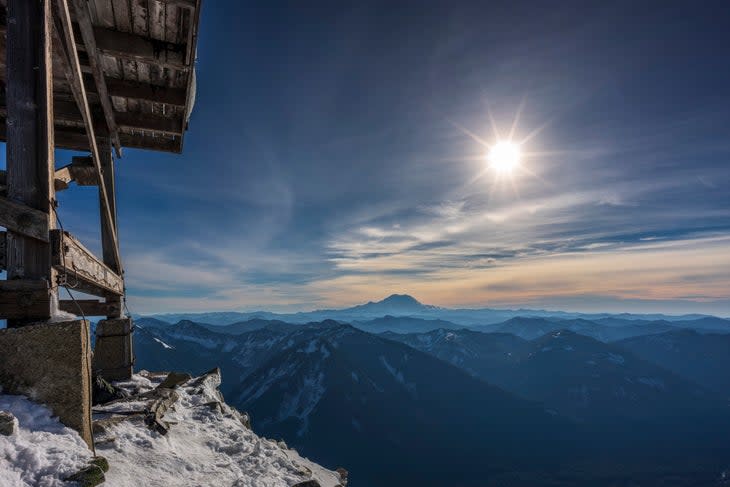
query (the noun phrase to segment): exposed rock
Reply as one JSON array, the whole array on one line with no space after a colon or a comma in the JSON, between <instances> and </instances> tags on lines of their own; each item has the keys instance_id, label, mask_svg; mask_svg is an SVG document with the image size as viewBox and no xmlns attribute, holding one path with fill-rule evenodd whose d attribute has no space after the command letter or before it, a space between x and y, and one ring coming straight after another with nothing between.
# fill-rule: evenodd
<instances>
[{"instance_id":1,"label":"exposed rock","mask_svg":"<svg viewBox=\"0 0 730 487\"><path fill-rule=\"evenodd\" d=\"M173 389L157 387L169 374L156 374L142 371L130 380L114 384L128 391L131 397L94 407L94 414L97 450L108 459L112 467L106 474L107 485L198 485L202 486L239 485L242 478L252 485L290 485L300 483L299 487L341 487L340 476L302 457L294 450L282 448L277 442L260 437L244 426L249 417L225 403L218 389L221 375L216 371L188 381ZM157 430L172 425L173 433L163 437L145 430L148 425Z\"/></svg>"},{"instance_id":2,"label":"exposed rock","mask_svg":"<svg viewBox=\"0 0 730 487\"><path fill-rule=\"evenodd\" d=\"M173 389L177 386L182 384L192 379L191 375L186 373L170 372L163 382L159 384L158 388L162 388Z\"/></svg>"},{"instance_id":3,"label":"exposed rock","mask_svg":"<svg viewBox=\"0 0 730 487\"><path fill-rule=\"evenodd\" d=\"M204 406L211 410L215 410L219 412L223 412L223 410L221 402L217 401L209 401L211 402L204 403L203 406Z\"/></svg>"},{"instance_id":4,"label":"exposed rock","mask_svg":"<svg viewBox=\"0 0 730 487\"><path fill-rule=\"evenodd\" d=\"M4 411L0 411L0 434L7 436L11 436L15 433L17 426L17 421L14 415L8 412Z\"/></svg>"},{"instance_id":5,"label":"exposed rock","mask_svg":"<svg viewBox=\"0 0 730 487\"><path fill-rule=\"evenodd\" d=\"M347 486L348 480L349 473L346 469L342 467L338 467L335 471L339 474L340 478L340 481L343 486Z\"/></svg>"},{"instance_id":6,"label":"exposed rock","mask_svg":"<svg viewBox=\"0 0 730 487\"><path fill-rule=\"evenodd\" d=\"M114 386L100 376L96 376L92 384L92 405L102 404L116 400L125 398L129 395L125 391Z\"/></svg>"},{"instance_id":7,"label":"exposed rock","mask_svg":"<svg viewBox=\"0 0 730 487\"><path fill-rule=\"evenodd\" d=\"M248 429L251 430L251 419L249 413L245 412L240 412L239 414L241 423Z\"/></svg>"},{"instance_id":8,"label":"exposed rock","mask_svg":"<svg viewBox=\"0 0 730 487\"><path fill-rule=\"evenodd\" d=\"M293 485L292 487L321 487L321 484L316 480L312 479L312 480L303 481Z\"/></svg>"},{"instance_id":9,"label":"exposed rock","mask_svg":"<svg viewBox=\"0 0 730 487\"><path fill-rule=\"evenodd\" d=\"M149 409L149 411L145 417L145 422L149 428L163 435L167 434L172 423L164 421L163 418L165 414L174 404L179 398L178 394L171 390L169 394L161 395L158 399L154 400Z\"/></svg>"},{"instance_id":10,"label":"exposed rock","mask_svg":"<svg viewBox=\"0 0 730 487\"><path fill-rule=\"evenodd\" d=\"M101 468L103 472L107 472L109 469L109 464L106 458L102 456L97 456L92 459L90 463L97 466Z\"/></svg>"},{"instance_id":11,"label":"exposed rock","mask_svg":"<svg viewBox=\"0 0 730 487\"><path fill-rule=\"evenodd\" d=\"M90 465L65 479L68 482L77 482L80 487L94 487L103 483L105 480L104 472L100 466L96 465Z\"/></svg>"},{"instance_id":12,"label":"exposed rock","mask_svg":"<svg viewBox=\"0 0 730 487\"><path fill-rule=\"evenodd\" d=\"M125 416L119 416L96 419L93 422L92 430L95 435L100 435L106 434L109 428L123 421L131 420L131 421L136 419L140 421L143 420L144 412L140 412L136 414L137 418L132 418L133 414ZM99 443L100 439L98 436L95 439L95 443Z\"/></svg>"}]
</instances>

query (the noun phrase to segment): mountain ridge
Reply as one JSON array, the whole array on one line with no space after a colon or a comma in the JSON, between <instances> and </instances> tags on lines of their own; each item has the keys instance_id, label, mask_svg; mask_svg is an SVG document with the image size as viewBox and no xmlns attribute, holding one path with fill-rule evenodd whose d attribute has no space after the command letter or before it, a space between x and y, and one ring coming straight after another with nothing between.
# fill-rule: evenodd
<instances>
[{"instance_id":1,"label":"mountain ridge","mask_svg":"<svg viewBox=\"0 0 730 487\"><path fill-rule=\"evenodd\" d=\"M593 320L606 319L654 321L661 320L672 322L710 318L727 322L727 329L730 330L730 319L699 314L669 315L657 313L642 314L620 313L587 313L545 310L540 309L456 308L441 307L422 303L414 297L407 294L392 294L381 300L338 309L320 309L287 313L279 313L261 310L249 312L226 311L220 312L152 314L148 316L169 322L176 322L182 319L189 319L214 325L228 325L253 319L277 320L297 324L323 320L329 318L348 322L375 319L386 315L405 316L428 319L440 319L453 322L458 325L467 327L494 324L519 316L528 317L550 317L568 319L582 319Z\"/></svg>"}]
</instances>

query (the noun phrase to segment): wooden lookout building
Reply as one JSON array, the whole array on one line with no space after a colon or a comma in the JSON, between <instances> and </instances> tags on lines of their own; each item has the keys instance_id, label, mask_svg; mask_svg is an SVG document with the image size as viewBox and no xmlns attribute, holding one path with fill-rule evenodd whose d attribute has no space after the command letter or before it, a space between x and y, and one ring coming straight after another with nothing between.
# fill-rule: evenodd
<instances>
[{"instance_id":1,"label":"wooden lookout building","mask_svg":"<svg viewBox=\"0 0 730 487\"><path fill-rule=\"evenodd\" d=\"M117 232L114 166L126 147L180 153L195 97L195 59L201 0L0 0L0 140L6 141L6 171L0 171L0 228L0 270L6 270L6 279L0 281L0 319L7 319L8 327L0 338L0 381L16 361L1 345L5 335L21 336L14 331L45 325L49 334L59 333L63 327L54 322L61 312L108 318L98 324L93 370L108 379L128 377L132 372L131 321L124 315L124 271ZM60 229L56 215L57 191L68 190L71 183L98 186L101 227L102 256L96 256L73 236L73 228ZM59 299L59 289L69 286L97 299L71 300ZM78 156L56 163L53 149L80 151ZM83 333L88 334L88 321L81 324L80 348L85 348ZM33 379L14 377L12 383L29 383ZM32 344L24 355L33 354Z\"/></svg>"}]
</instances>

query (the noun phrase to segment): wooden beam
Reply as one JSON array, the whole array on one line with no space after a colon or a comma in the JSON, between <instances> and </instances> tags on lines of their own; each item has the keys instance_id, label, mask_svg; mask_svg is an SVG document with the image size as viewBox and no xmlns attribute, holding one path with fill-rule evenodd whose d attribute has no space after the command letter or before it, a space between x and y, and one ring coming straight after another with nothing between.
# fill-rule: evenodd
<instances>
[{"instance_id":1,"label":"wooden beam","mask_svg":"<svg viewBox=\"0 0 730 487\"><path fill-rule=\"evenodd\" d=\"M45 242L49 242L49 231L51 223L51 219L50 214L13 200L7 197L0 196L0 225L11 231L12 234L17 234L25 238L31 238L38 241ZM17 235L13 237L17 242ZM9 259L10 263L12 263L12 259Z\"/></svg>"},{"instance_id":2,"label":"wooden beam","mask_svg":"<svg viewBox=\"0 0 730 487\"><path fill-rule=\"evenodd\" d=\"M54 187L56 191L61 191L66 189L70 186L68 185L75 179L71 173L71 165L67 165L60 168L55 171Z\"/></svg>"},{"instance_id":3,"label":"wooden beam","mask_svg":"<svg viewBox=\"0 0 730 487\"><path fill-rule=\"evenodd\" d=\"M109 197L106 201L99 192L99 199L101 211L105 211L104 205L108 204L111 205L110 211L113 217L112 223L116 232L118 231L116 206L114 162L109 141L107 140L100 144L101 149L100 153L102 174ZM114 233L108 228L106 220L102 219L101 231L102 253L103 262L116 273L121 275L120 268L117 267L114 256L115 252L119 253L118 242L112 238ZM109 318L118 318L122 316L122 296L116 294L106 295L106 301L116 307L116 311L106 315Z\"/></svg>"},{"instance_id":4,"label":"wooden beam","mask_svg":"<svg viewBox=\"0 0 730 487\"><path fill-rule=\"evenodd\" d=\"M60 310L77 315L81 313L87 317L96 316L108 316L119 311L115 305L103 301L95 300L84 300L77 299L73 300L59 300L59 306Z\"/></svg>"},{"instance_id":5,"label":"wooden beam","mask_svg":"<svg viewBox=\"0 0 730 487\"><path fill-rule=\"evenodd\" d=\"M12 279L14 280L0 280L0 319L15 320L23 322L41 321L50 318L51 296L54 291L49 286L48 282L44 280ZM12 327L12 320L7 324Z\"/></svg>"},{"instance_id":6,"label":"wooden beam","mask_svg":"<svg viewBox=\"0 0 730 487\"><path fill-rule=\"evenodd\" d=\"M75 48L68 49L68 46L75 46L72 23L68 4L68 0L56 0L58 6L60 21L69 56L67 60L71 70L71 77L70 84L76 95L76 99L79 104L89 142L89 147L97 173L100 191L103 198L107 202L103 216L109 226L114 241L118 242L116 231L113 227L113 219L110 210L109 199L106 187L102 178L102 173L100 163L100 157L92 118L81 71L77 52ZM119 269L123 269L117 243L116 247L115 260Z\"/></svg>"},{"instance_id":7,"label":"wooden beam","mask_svg":"<svg viewBox=\"0 0 730 487\"><path fill-rule=\"evenodd\" d=\"M50 295L55 291L48 291L48 283L55 281L55 272L50 264L47 230L56 223L52 208L55 195L52 179L54 168L52 33L51 0L7 0L8 25L6 39L7 142L6 147L7 175L7 198L0 199L0 206L8 231L6 238L6 255L7 279L39 281L45 283L47 300L32 308L28 315L8 321L8 327L21 326L27 322L47 319L50 315Z\"/></svg>"},{"instance_id":8,"label":"wooden beam","mask_svg":"<svg viewBox=\"0 0 730 487\"><path fill-rule=\"evenodd\" d=\"M93 31L96 42L97 49L103 53L116 58L141 62L177 70L187 71L190 67L185 64L185 45L171 43L102 27L94 26Z\"/></svg>"},{"instance_id":9,"label":"wooden beam","mask_svg":"<svg viewBox=\"0 0 730 487\"><path fill-rule=\"evenodd\" d=\"M76 157L72 157L72 163L55 170L55 187L56 191L64 190L68 188L70 183L75 181L80 186L97 186L98 180L96 170L90 157L86 156Z\"/></svg>"},{"instance_id":10,"label":"wooden beam","mask_svg":"<svg viewBox=\"0 0 730 487\"><path fill-rule=\"evenodd\" d=\"M6 231L0 231L0 271L4 271L6 268Z\"/></svg>"},{"instance_id":11,"label":"wooden beam","mask_svg":"<svg viewBox=\"0 0 730 487\"><path fill-rule=\"evenodd\" d=\"M56 101L54 104L54 122L62 122L83 123L83 120L74 102L64 101ZM0 117L6 118L7 114L6 98L0 94Z\"/></svg>"},{"instance_id":12,"label":"wooden beam","mask_svg":"<svg viewBox=\"0 0 730 487\"><path fill-rule=\"evenodd\" d=\"M86 293L102 297L108 294L119 295L123 294L123 281L120 275L116 273L102 262L77 240L67 232L59 230L50 231L52 265L56 268L60 275L65 277L70 287Z\"/></svg>"},{"instance_id":13,"label":"wooden beam","mask_svg":"<svg viewBox=\"0 0 730 487\"><path fill-rule=\"evenodd\" d=\"M114 162L108 142L105 144L101 144L101 167L103 179L108 192L108 199L103 198L101 194L99 194L100 205L102 213L107 210L111 211L112 218L111 222L102 220L102 230L101 234L103 261L107 266L119 274L121 269L117 268L114 256L118 249L114 248L118 243L112 238L114 234L108 226L111 224L117 231L117 219L115 189ZM103 208L108 204L110 208Z\"/></svg>"},{"instance_id":14,"label":"wooden beam","mask_svg":"<svg viewBox=\"0 0 730 487\"><path fill-rule=\"evenodd\" d=\"M89 11L89 5L87 0L73 0L76 16L76 20L79 26L82 39L89 57L89 63L104 116L110 136L118 157L121 157L121 147L116 123L110 97L107 88L101 63L98 58L97 47Z\"/></svg>"},{"instance_id":15,"label":"wooden beam","mask_svg":"<svg viewBox=\"0 0 730 487\"><path fill-rule=\"evenodd\" d=\"M198 28L200 17L200 4L201 0L195 0L196 4L195 10L188 13L190 17L187 44L187 48L185 62L189 65L193 67L188 74L186 82L186 100L191 100L194 98L196 75L194 68L195 58L197 51ZM189 106L186 107L186 112L183 116L182 125L182 131L180 147L182 148L184 141L184 136L187 129L188 123L192 108L192 100Z\"/></svg>"},{"instance_id":16,"label":"wooden beam","mask_svg":"<svg viewBox=\"0 0 730 487\"><path fill-rule=\"evenodd\" d=\"M174 153L180 153L181 149L181 137L159 136L143 133L133 134L121 132L120 135L120 141L123 147ZM54 143L57 148L71 150L87 152L90 151L88 137L83 129L79 129L65 125L56 124L54 132ZM0 141L6 141L6 119L0 115Z\"/></svg>"},{"instance_id":17,"label":"wooden beam","mask_svg":"<svg viewBox=\"0 0 730 487\"><path fill-rule=\"evenodd\" d=\"M115 112L114 115L117 120L117 125L132 130L137 130L155 132L171 135L182 135L182 117L166 117L150 113L130 112ZM83 124L84 120L76 104L68 101L59 101L54 103L54 112L55 122L68 122L76 124ZM6 99L0 93L0 117L7 116ZM94 123L96 135L110 135L106 127L101 124ZM97 111L92 111L92 119L96 121L103 115Z\"/></svg>"},{"instance_id":18,"label":"wooden beam","mask_svg":"<svg viewBox=\"0 0 730 487\"><path fill-rule=\"evenodd\" d=\"M117 126L132 130L155 132L168 135L174 135L178 136L182 134L182 117L166 117L153 114L134 112L114 112L117 122ZM83 124L84 120L76 108L75 103L63 102L59 102L55 114L55 122L68 122L76 124ZM107 136L108 132L105 127L95 123L95 134ZM7 112L4 103L5 100L0 95L0 117L4 116ZM98 120L97 112L92 112L92 119Z\"/></svg>"},{"instance_id":19,"label":"wooden beam","mask_svg":"<svg viewBox=\"0 0 730 487\"><path fill-rule=\"evenodd\" d=\"M117 117L118 125L127 129L148 131L160 133L168 135L181 135L183 132L182 122L182 117L175 117L171 118L158 116L150 114L146 114L129 112L117 112Z\"/></svg>"},{"instance_id":20,"label":"wooden beam","mask_svg":"<svg viewBox=\"0 0 730 487\"><path fill-rule=\"evenodd\" d=\"M153 136L128 134L122 133L120 137L123 147L133 148L176 153L181 153L181 137L174 138Z\"/></svg>"},{"instance_id":21,"label":"wooden beam","mask_svg":"<svg viewBox=\"0 0 730 487\"><path fill-rule=\"evenodd\" d=\"M119 97L143 100L168 104L178 106L185 106L186 102L186 94L184 89L178 88L159 86L127 80L121 80L114 78L106 78L106 82L108 89L110 95Z\"/></svg>"},{"instance_id":22,"label":"wooden beam","mask_svg":"<svg viewBox=\"0 0 730 487\"><path fill-rule=\"evenodd\" d=\"M177 6L183 8L192 9L196 9L196 0L155 0L161 3L172 6Z\"/></svg>"}]
</instances>

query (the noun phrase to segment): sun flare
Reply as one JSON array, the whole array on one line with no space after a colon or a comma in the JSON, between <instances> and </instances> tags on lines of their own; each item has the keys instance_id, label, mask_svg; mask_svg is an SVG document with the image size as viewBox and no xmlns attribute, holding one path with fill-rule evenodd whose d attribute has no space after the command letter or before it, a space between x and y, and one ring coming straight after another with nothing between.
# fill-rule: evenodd
<instances>
[{"instance_id":1,"label":"sun flare","mask_svg":"<svg viewBox=\"0 0 730 487\"><path fill-rule=\"evenodd\" d=\"M519 145L508 141L501 141L491 147L488 153L487 158L490 168L491 168L500 173L510 173L520 164L521 154Z\"/></svg>"}]
</instances>

